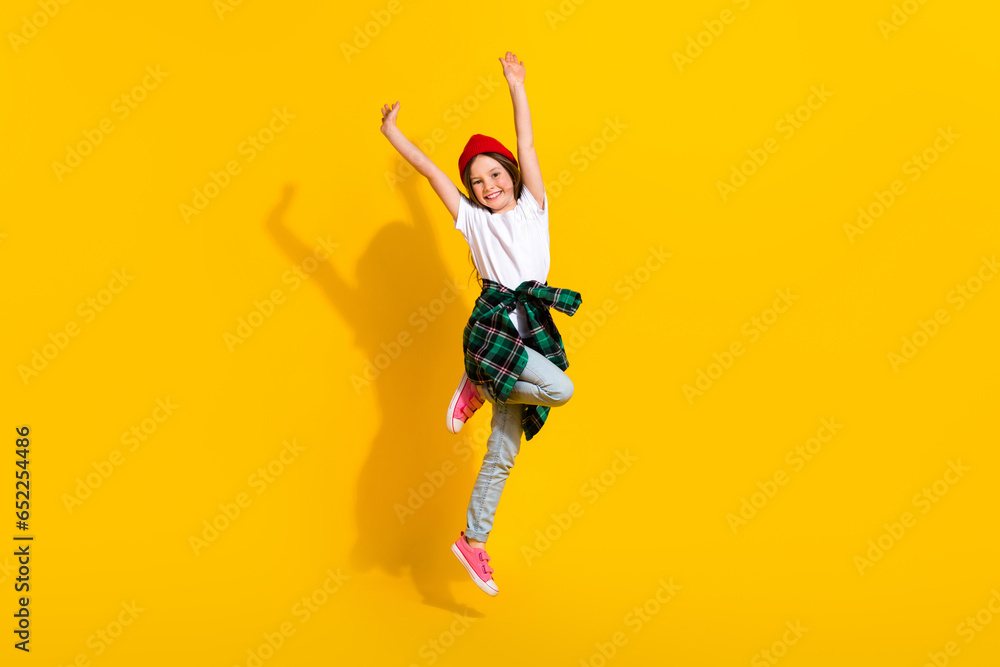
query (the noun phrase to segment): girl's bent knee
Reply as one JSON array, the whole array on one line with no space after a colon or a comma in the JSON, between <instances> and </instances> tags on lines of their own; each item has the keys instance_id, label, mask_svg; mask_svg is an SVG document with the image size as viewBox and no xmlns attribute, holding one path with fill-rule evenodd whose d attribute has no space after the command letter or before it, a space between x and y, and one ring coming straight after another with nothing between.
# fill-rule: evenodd
<instances>
[{"instance_id":1,"label":"girl's bent knee","mask_svg":"<svg viewBox=\"0 0 1000 667\"><path fill-rule=\"evenodd\" d=\"M556 406L561 406L566 404L570 399L574 392L574 386L572 381L569 377L564 375L562 380L554 385L552 392L552 398Z\"/></svg>"}]
</instances>

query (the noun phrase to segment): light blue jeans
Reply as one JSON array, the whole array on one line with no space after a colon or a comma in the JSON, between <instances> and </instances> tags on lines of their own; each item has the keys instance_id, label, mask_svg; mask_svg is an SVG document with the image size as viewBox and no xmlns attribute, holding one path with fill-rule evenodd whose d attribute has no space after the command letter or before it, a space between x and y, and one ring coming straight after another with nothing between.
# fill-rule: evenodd
<instances>
[{"instance_id":1,"label":"light blue jeans","mask_svg":"<svg viewBox=\"0 0 1000 667\"><path fill-rule=\"evenodd\" d=\"M572 381L563 371L537 351L526 346L528 360L505 404L498 404L487 385L482 386L487 399L493 406L491 429L483 462L473 489L467 512L467 527L464 534L470 539L486 542L493 525L494 518L505 483L519 451L523 431L521 422L524 404L541 405L555 407L564 405L572 396L574 389Z\"/></svg>"}]
</instances>

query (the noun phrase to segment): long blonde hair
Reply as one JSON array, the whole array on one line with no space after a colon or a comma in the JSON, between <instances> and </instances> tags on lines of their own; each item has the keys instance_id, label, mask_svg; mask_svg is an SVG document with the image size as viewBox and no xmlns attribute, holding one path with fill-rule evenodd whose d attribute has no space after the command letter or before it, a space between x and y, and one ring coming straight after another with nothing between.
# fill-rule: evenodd
<instances>
[{"instance_id":1,"label":"long blonde hair","mask_svg":"<svg viewBox=\"0 0 1000 667\"><path fill-rule=\"evenodd\" d=\"M515 201L520 199L522 188L522 181L520 171L516 163L500 153L490 151L479 154L471 159L466 165L462 175L463 184L468 194L468 199L476 206L485 210L492 212L489 208L485 206L476 198L472 184L471 168L472 164L479 155L485 155L493 158L499 162L508 173L512 181ZM468 258L481 290L483 286L483 281L474 262L470 247Z\"/></svg>"}]
</instances>

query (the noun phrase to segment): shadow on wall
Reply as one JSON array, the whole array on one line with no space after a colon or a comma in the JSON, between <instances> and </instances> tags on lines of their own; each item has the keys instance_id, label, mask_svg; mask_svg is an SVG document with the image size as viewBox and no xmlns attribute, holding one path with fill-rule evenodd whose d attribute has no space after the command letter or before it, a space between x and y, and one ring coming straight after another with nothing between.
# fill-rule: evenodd
<instances>
[{"instance_id":1,"label":"shadow on wall","mask_svg":"<svg viewBox=\"0 0 1000 667\"><path fill-rule=\"evenodd\" d=\"M417 195L417 177L410 177L398 186L414 223L390 222L379 230L358 263L356 289L334 268L334 258L320 263L310 281L318 284L334 309L355 332L355 343L368 360L383 366L371 382L357 382L364 377L364 365L353 369L330 368L330 377L356 386L360 395L370 394L378 404L380 426L357 483L356 516L358 536L350 557L351 567L363 571L376 567L398 576L406 567L426 604L454 611L482 615L454 602L449 581L468 583L468 575L449 549L465 525L465 512L481 456L469 439L472 423L458 435L448 433L445 426L445 410L463 371L462 332L471 311L462 297L478 292L476 281L453 283L445 268L430 225L430 220ZM265 228L293 263L312 255L313 248L296 237L282 220L296 189L287 183L282 198L270 214ZM411 339L386 366L385 349L405 331ZM417 509L406 512L411 488L430 496Z\"/></svg>"}]
</instances>

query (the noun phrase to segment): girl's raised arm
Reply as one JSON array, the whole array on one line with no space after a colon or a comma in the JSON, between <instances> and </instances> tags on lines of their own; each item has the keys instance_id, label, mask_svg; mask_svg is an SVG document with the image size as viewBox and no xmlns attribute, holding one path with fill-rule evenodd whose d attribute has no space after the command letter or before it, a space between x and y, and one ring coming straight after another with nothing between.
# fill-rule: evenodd
<instances>
[{"instance_id":1,"label":"girl's raised arm","mask_svg":"<svg viewBox=\"0 0 1000 667\"><path fill-rule=\"evenodd\" d=\"M381 131L401 156L421 174L426 177L439 197L448 209L453 220L457 220L459 211L460 193L457 187L445 173L425 154L400 131L396 124L400 104L397 100L393 105L385 104L382 108L382 116Z\"/></svg>"},{"instance_id":2,"label":"girl's raised arm","mask_svg":"<svg viewBox=\"0 0 1000 667\"><path fill-rule=\"evenodd\" d=\"M533 143L533 131L529 106L524 86L525 74L524 62L518 62L517 56L508 50L504 58L500 58L512 98L517 142L517 158L523 182L539 206L544 206L544 185L536 152Z\"/></svg>"}]
</instances>

